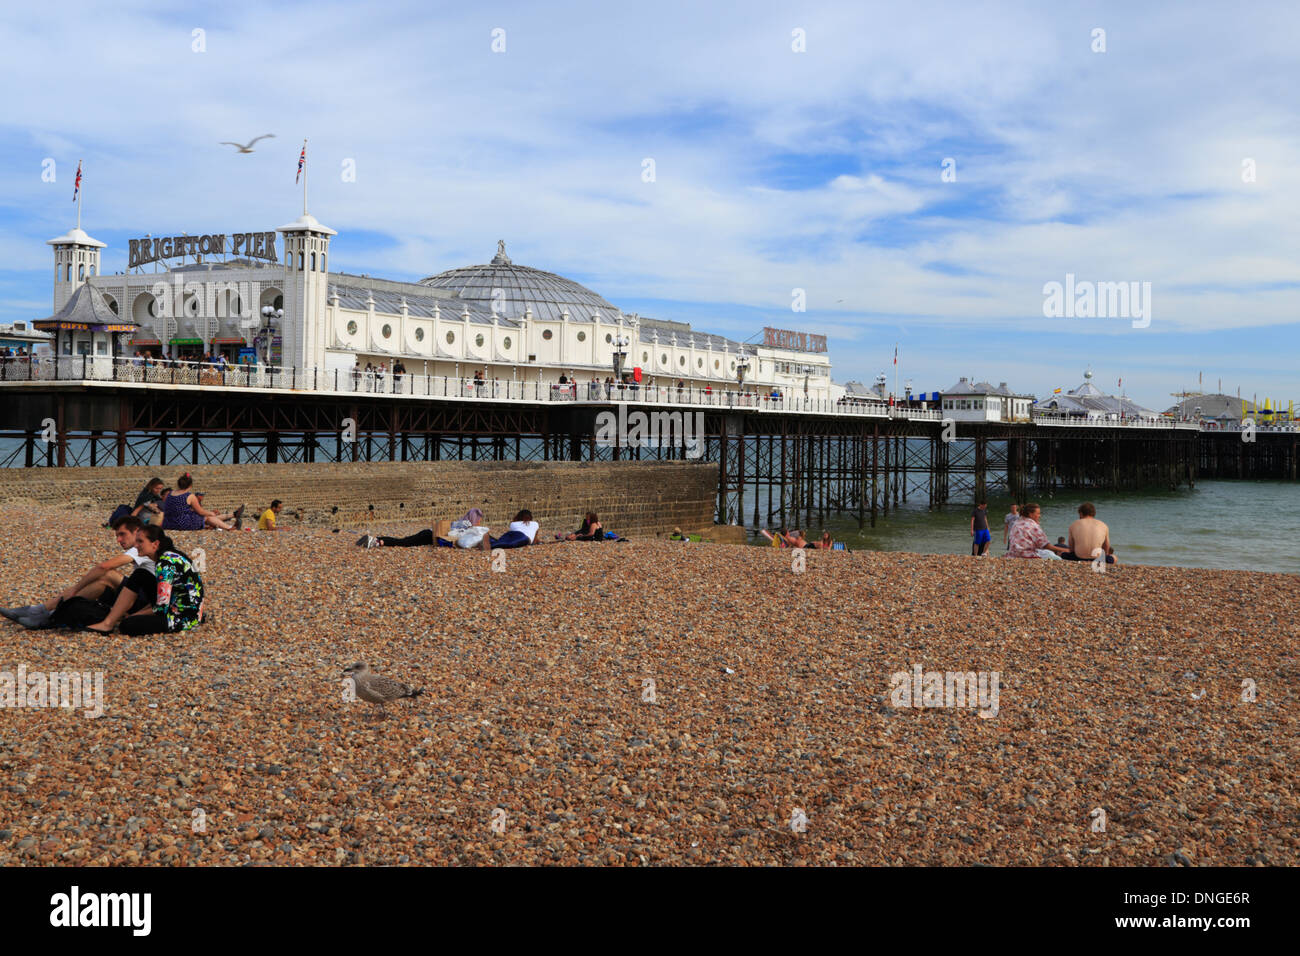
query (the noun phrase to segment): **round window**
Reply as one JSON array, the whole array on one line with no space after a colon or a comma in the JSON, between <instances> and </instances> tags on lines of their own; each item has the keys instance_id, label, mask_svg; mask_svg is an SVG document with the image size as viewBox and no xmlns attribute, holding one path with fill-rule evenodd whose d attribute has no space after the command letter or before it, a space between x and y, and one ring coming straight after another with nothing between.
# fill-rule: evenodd
<instances>
[{"instance_id":1,"label":"round window","mask_svg":"<svg viewBox=\"0 0 1300 956\"><path fill-rule=\"evenodd\" d=\"M605 336L606 343L612 343L613 337L611 333L607 333Z\"/></svg>"},{"instance_id":2,"label":"round window","mask_svg":"<svg viewBox=\"0 0 1300 956\"><path fill-rule=\"evenodd\" d=\"M686 356L683 355L679 357L679 365L684 366L686 363Z\"/></svg>"},{"instance_id":3,"label":"round window","mask_svg":"<svg viewBox=\"0 0 1300 956\"><path fill-rule=\"evenodd\" d=\"M347 333L350 335L355 335L358 330L358 326L355 320L349 320L346 326Z\"/></svg>"},{"instance_id":4,"label":"round window","mask_svg":"<svg viewBox=\"0 0 1300 956\"><path fill-rule=\"evenodd\" d=\"M648 362L649 360L649 353L647 352L643 352L643 362Z\"/></svg>"},{"instance_id":5,"label":"round window","mask_svg":"<svg viewBox=\"0 0 1300 956\"><path fill-rule=\"evenodd\" d=\"M699 368L703 368L704 362L703 358L698 358L697 361L697 367Z\"/></svg>"},{"instance_id":6,"label":"round window","mask_svg":"<svg viewBox=\"0 0 1300 956\"><path fill-rule=\"evenodd\" d=\"M505 350L509 350L511 346L511 340L508 336L503 339L503 347Z\"/></svg>"},{"instance_id":7,"label":"round window","mask_svg":"<svg viewBox=\"0 0 1300 956\"><path fill-rule=\"evenodd\" d=\"M666 353L661 353L661 364L668 364L668 357Z\"/></svg>"},{"instance_id":8,"label":"round window","mask_svg":"<svg viewBox=\"0 0 1300 956\"><path fill-rule=\"evenodd\" d=\"M547 329L542 332L542 338L545 340L551 340L553 336L552 330Z\"/></svg>"},{"instance_id":9,"label":"round window","mask_svg":"<svg viewBox=\"0 0 1300 956\"><path fill-rule=\"evenodd\" d=\"M417 342L422 342L425 336L425 330L421 327L416 327L414 335Z\"/></svg>"},{"instance_id":10,"label":"round window","mask_svg":"<svg viewBox=\"0 0 1300 956\"><path fill-rule=\"evenodd\" d=\"M478 334L475 339L475 343L477 347L482 347L484 343L484 337L482 334Z\"/></svg>"},{"instance_id":11,"label":"round window","mask_svg":"<svg viewBox=\"0 0 1300 956\"><path fill-rule=\"evenodd\" d=\"M731 371L735 371L736 365L736 364L734 360L729 363L731 364L730 365Z\"/></svg>"},{"instance_id":12,"label":"round window","mask_svg":"<svg viewBox=\"0 0 1300 956\"><path fill-rule=\"evenodd\" d=\"M390 338L392 333L392 329L390 324L384 324L381 330L381 333L384 338Z\"/></svg>"},{"instance_id":13,"label":"round window","mask_svg":"<svg viewBox=\"0 0 1300 956\"><path fill-rule=\"evenodd\" d=\"M455 333L452 331L448 331L446 334L446 340L448 344L454 344L455 340Z\"/></svg>"},{"instance_id":14,"label":"round window","mask_svg":"<svg viewBox=\"0 0 1300 956\"><path fill-rule=\"evenodd\" d=\"M720 360L715 359L714 366L715 370L721 369L720 368Z\"/></svg>"},{"instance_id":15,"label":"round window","mask_svg":"<svg viewBox=\"0 0 1300 956\"><path fill-rule=\"evenodd\" d=\"M581 330L577 332L577 341L581 342L585 341L586 337L586 332Z\"/></svg>"}]
</instances>

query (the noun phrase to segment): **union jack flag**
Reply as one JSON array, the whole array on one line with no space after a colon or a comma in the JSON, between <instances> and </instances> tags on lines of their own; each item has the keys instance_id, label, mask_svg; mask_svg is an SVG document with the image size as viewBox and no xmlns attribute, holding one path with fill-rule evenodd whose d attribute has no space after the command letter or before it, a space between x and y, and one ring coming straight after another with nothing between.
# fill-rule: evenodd
<instances>
[{"instance_id":1,"label":"union jack flag","mask_svg":"<svg viewBox=\"0 0 1300 956\"><path fill-rule=\"evenodd\" d=\"M74 202L77 200L79 193L79 189L82 177L81 168L81 161L79 161L76 174L74 186L74 196L72 197Z\"/></svg>"},{"instance_id":2,"label":"union jack flag","mask_svg":"<svg viewBox=\"0 0 1300 956\"><path fill-rule=\"evenodd\" d=\"M305 157L306 139L304 142L300 155L298 163L297 172L295 179L295 184L297 184L304 168L305 164Z\"/></svg>"}]
</instances>

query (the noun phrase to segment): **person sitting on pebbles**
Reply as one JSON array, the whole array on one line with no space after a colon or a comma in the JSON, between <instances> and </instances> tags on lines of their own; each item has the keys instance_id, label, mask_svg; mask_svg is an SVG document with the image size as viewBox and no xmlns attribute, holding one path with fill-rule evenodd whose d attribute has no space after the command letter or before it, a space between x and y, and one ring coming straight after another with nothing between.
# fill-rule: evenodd
<instances>
[{"instance_id":1,"label":"person sitting on pebbles","mask_svg":"<svg viewBox=\"0 0 1300 956\"><path fill-rule=\"evenodd\" d=\"M575 532L571 532L563 535L557 533L556 540L573 541L598 541L604 538L603 527L595 512L587 512L579 529Z\"/></svg>"},{"instance_id":2,"label":"person sitting on pebbles","mask_svg":"<svg viewBox=\"0 0 1300 956\"><path fill-rule=\"evenodd\" d=\"M1009 548L1005 556L1016 558L1037 558L1058 559L1068 549L1052 544L1040 527L1041 508L1035 503L1028 503L1021 507L1018 520L1012 528Z\"/></svg>"},{"instance_id":3,"label":"person sitting on pebbles","mask_svg":"<svg viewBox=\"0 0 1300 956\"><path fill-rule=\"evenodd\" d=\"M231 530L242 527L243 504L231 514L225 515L205 509L202 504L202 494L194 491L192 476L187 472L177 480L176 492L167 496L162 502L163 514L161 525L163 530L201 531L206 527L223 530Z\"/></svg>"},{"instance_id":4,"label":"person sitting on pebbles","mask_svg":"<svg viewBox=\"0 0 1300 956\"><path fill-rule=\"evenodd\" d=\"M157 525L143 527L137 536L137 547L141 555L152 560L155 565L155 574L138 567L121 587L109 613L102 621L88 625L87 629L108 634L120 626L121 634L132 636L159 633L172 633L192 629L204 620L204 584L189 559ZM131 613L142 597L150 601L139 610Z\"/></svg>"}]
</instances>

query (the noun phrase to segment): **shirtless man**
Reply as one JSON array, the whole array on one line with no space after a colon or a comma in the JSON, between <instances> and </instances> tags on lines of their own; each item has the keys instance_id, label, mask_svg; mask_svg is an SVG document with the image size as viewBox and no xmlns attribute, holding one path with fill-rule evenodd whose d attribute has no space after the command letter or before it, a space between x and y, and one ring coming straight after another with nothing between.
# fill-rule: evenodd
<instances>
[{"instance_id":1,"label":"shirtless man","mask_svg":"<svg viewBox=\"0 0 1300 956\"><path fill-rule=\"evenodd\" d=\"M1065 560L1092 561L1095 549L1101 548L1108 564L1115 564L1115 558L1109 538L1109 528L1105 523L1097 519L1095 507L1091 502L1086 502L1078 507L1079 519L1070 525L1067 539L1068 551L1061 555Z\"/></svg>"}]
</instances>

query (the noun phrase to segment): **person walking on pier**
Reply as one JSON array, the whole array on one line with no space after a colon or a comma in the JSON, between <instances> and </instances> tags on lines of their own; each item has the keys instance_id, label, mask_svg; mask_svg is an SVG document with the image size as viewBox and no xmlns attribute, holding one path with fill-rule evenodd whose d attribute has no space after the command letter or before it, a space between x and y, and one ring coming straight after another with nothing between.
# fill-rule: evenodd
<instances>
[{"instance_id":1,"label":"person walking on pier","mask_svg":"<svg viewBox=\"0 0 1300 956\"><path fill-rule=\"evenodd\" d=\"M970 522L970 531L972 538L971 555L982 557L986 555L991 541L991 534L988 522L988 506L986 502L977 502L972 514Z\"/></svg>"}]
</instances>

